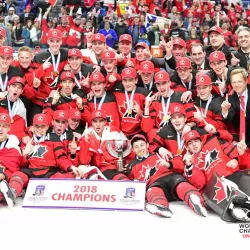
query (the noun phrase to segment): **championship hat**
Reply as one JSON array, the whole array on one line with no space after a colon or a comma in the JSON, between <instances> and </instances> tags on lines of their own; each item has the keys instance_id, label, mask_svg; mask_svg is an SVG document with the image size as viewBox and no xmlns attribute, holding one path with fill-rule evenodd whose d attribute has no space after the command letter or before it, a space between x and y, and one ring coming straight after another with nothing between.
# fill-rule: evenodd
<instances>
[{"instance_id":1,"label":"championship hat","mask_svg":"<svg viewBox=\"0 0 250 250\"><path fill-rule=\"evenodd\" d=\"M124 41L130 41L128 42L132 43L132 36L128 34L122 34L119 39L119 42Z\"/></svg>"},{"instance_id":2,"label":"championship hat","mask_svg":"<svg viewBox=\"0 0 250 250\"><path fill-rule=\"evenodd\" d=\"M82 54L80 50L75 48L71 49L68 51L68 57L74 56L77 57L81 57L82 59Z\"/></svg>"},{"instance_id":3,"label":"championship hat","mask_svg":"<svg viewBox=\"0 0 250 250\"><path fill-rule=\"evenodd\" d=\"M197 77L196 80L196 86L208 86L212 85L212 83L211 78L207 75L201 75Z\"/></svg>"},{"instance_id":4,"label":"championship hat","mask_svg":"<svg viewBox=\"0 0 250 250\"><path fill-rule=\"evenodd\" d=\"M60 80L61 78L61 81L66 79L70 79L74 81L75 79L75 74L74 76L73 72L69 71L64 71L61 75Z\"/></svg>"},{"instance_id":5,"label":"championship hat","mask_svg":"<svg viewBox=\"0 0 250 250\"><path fill-rule=\"evenodd\" d=\"M94 72L96 73L92 73L90 76L89 82L92 83L90 82L96 81L105 82L105 78L101 72Z\"/></svg>"},{"instance_id":6,"label":"championship hat","mask_svg":"<svg viewBox=\"0 0 250 250\"><path fill-rule=\"evenodd\" d=\"M106 38L103 34L99 33L95 33L97 34L93 34L91 41L93 42L94 41L100 41L104 43L106 43Z\"/></svg>"},{"instance_id":7,"label":"championship hat","mask_svg":"<svg viewBox=\"0 0 250 250\"><path fill-rule=\"evenodd\" d=\"M49 125L49 123L48 118L46 114L42 114L42 113L40 114L36 114L33 119L33 125Z\"/></svg>"},{"instance_id":8,"label":"championship hat","mask_svg":"<svg viewBox=\"0 0 250 250\"><path fill-rule=\"evenodd\" d=\"M127 77L134 78L134 80L137 76L136 70L134 68L128 67L130 68L124 68L122 71L122 79L126 78Z\"/></svg>"},{"instance_id":9,"label":"championship hat","mask_svg":"<svg viewBox=\"0 0 250 250\"><path fill-rule=\"evenodd\" d=\"M91 116L91 121L96 118L101 118L106 120L106 115L105 111L101 110L97 110L93 112Z\"/></svg>"},{"instance_id":10,"label":"championship hat","mask_svg":"<svg viewBox=\"0 0 250 250\"><path fill-rule=\"evenodd\" d=\"M0 122L3 123L10 125L11 125L11 119L9 115L9 114L4 113L0 113Z\"/></svg>"},{"instance_id":11,"label":"championship hat","mask_svg":"<svg viewBox=\"0 0 250 250\"><path fill-rule=\"evenodd\" d=\"M53 115L53 120L68 120L68 111L64 110L56 110Z\"/></svg>"},{"instance_id":12,"label":"championship hat","mask_svg":"<svg viewBox=\"0 0 250 250\"><path fill-rule=\"evenodd\" d=\"M216 51L212 52L209 56L209 62L218 61L222 61L226 60L225 54L223 52L219 51Z\"/></svg>"},{"instance_id":13,"label":"championship hat","mask_svg":"<svg viewBox=\"0 0 250 250\"><path fill-rule=\"evenodd\" d=\"M0 49L0 56L5 56L3 55L9 56L13 56L13 51L12 47L8 46L1 46Z\"/></svg>"},{"instance_id":14,"label":"championship hat","mask_svg":"<svg viewBox=\"0 0 250 250\"><path fill-rule=\"evenodd\" d=\"M60 30L56 29L51 29L48 31L48 35L47 40L54 39L54 38L56 39L60 39L61 41L62 37L62 32Z\"/></svg>"},{"instance_id":15,"label":"championship hat","mask_svg":"<svg viewBox=\"0 0 250 250\"><path fill-rule=\"evenodd\" d=\"M133 136L131 140L131 145L133 145L133 143L139 140L143 140L143 141L147 142L147 140L144 135L140 134L137 134Z\"/></svg>"},{"instance_id":16,"label":"championship hat","mask_svg":"<svg viewBox=\"0 0 250 250\"><path fill-rule=\"evenodd\" d=\"M14 83L18 83L22 84L23 87L25 84L24 79L18 76L15 76L11 78L9 82L8 80L8 86Z\"/></svg>"},{"instance_id":17,"label":"championship hat","mask_svg":"<svg viewBox=\"0 0 250 250\"><path fill-rule=\"evenodd\" d=\"M161 71L157 72L154 76L154 81L155 83L160 82L165 82L170 81L170 78L168 73L163 71Z\"/></svg>"},{"instance_id":18,"label":"championship hat","mask_svg":"<svg viewBox=\"0 0 250 250\"><path fill-rule=\"evenodd\" d=\"M145 72L154 73L154 64L150 61L143 61L140 65L140 72Z\"/></svg>"},{"instance_id":19,"label":"championship hat","mask_svg":"<svg viewBox=\"0 0 250 250\"><path fill-rule=\"evenodd\" d=\"M79 109L75 109L73 109L75 108L69 109L69 112L68 117L72 119L81 119L81 111L80 113Z\"/></svg>"},{"instance_id":20,"label":"championship hat","mask_svg":"<svg viewBox=\"0 0 250 250\"><path fill-rule=\"evenodd\" d=\"M172 103L174 104L170 104L169 111L171 116L172 115L176 113L179 113L184 115L185 116L186 116L186 112L184 106L182 104L176 103Z\"/></svg>"},{"instance_id":21,"label":"championship hat","mask_svg":"<svg viewBox=\"0 0 250 250\"><path fill-rule=\"evenodd\" d=\"M192 130L188 132L184 135L184 142L187 144L190 140L197 139L201 139L201 137L199 133L195 130Z\"/></svg>"},{"instance_id":22,"label":"championship hat","mask_svg":"<svg viewBox=\"0 0 250 250\"><path fill-rule=\"evenodd\" d=\"M111 59L111 60L115 60L116 58L116 53L114 51L110 50L104 50L102 53L102 60Z\"/></svg>"},{"instance_id":23,"label":"championship hat","mask_svg":"<svg viewBox=\"0 0 250 250\"><path fill-rule=\"evenodd\" d=\"M192 68L191 61L189 58L185 57L180 57L182 58L177 59L176 63L176 67L177 69L180 68Z\"/></svg>"}]
</instances>

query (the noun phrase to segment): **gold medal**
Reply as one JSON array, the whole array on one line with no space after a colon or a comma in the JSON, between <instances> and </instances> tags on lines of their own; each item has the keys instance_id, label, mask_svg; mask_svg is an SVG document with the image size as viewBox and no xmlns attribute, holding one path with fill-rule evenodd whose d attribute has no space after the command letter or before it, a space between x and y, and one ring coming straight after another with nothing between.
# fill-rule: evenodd
<instances>
[{"instance_id":1,"label":"gold medal","mask_svg":"<svg viewBox=\"0 0 250 250\"><path fill-rule=\"evenodd\" d=\"M184 152L180 149L178 149L177 152L178 155L182 155L182 152Z\"/></svg>"},{"instance_id":2,"label":"gold medal","mask_svg":"<svg viewBox=\"0 0 250 250\"><path fill-rule=\"evenodd\" d=\"M15 120L11 119L11 123L15 122L13 121Z\"/></svg>"},{"instance_id":3,"label":"gold medal","mask_svg":"<svg viewBox=\"0 0 250 250\"><path fill-rule=\"evenodd\" d=\"M130 108L127 113L130 115L132 114L132 110Z\"/></svg>"},{"instance_id":4,"label":"gold medal","mask_svg":"<svg viewBox=\"0 0 250 250\"><path fill-rule=\"evenodd\" d=\"M54 77L56 77L60 74L58 72L54 71L53 73Z\"/></svg>"},{"instance_id":5,"label":"gold medal","mask_svg":"<svg viewBox=\"0 0 250 250\"><path fill-rule=\"evenodd\" d=\"M168 122L170 117L168 115L164 115L163 120L164 122Z\"/></svg>"}]
</instances>

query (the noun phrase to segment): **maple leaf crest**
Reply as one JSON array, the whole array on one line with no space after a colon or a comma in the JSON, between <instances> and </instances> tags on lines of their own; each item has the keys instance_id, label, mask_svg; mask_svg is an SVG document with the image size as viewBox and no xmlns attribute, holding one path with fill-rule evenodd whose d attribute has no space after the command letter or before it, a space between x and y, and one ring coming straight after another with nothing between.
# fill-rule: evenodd
<instances>
[{"instance_id":1,"label":"maple leaf crest","mask_svg":"<svg viewBox=\"0 0 250 250\"><path fill-rule=\"evenodd\" d=\"M110 115L109 117L108 115L106 116L107 122L111 123L113 120L112 121L112 116Z\"/></svg>"},{"instance_id":2,"label":"maple leaf crest","mask_svg":"<svg viewBox=\"0 0 250 250\"><path fill-rule=\"evenodd\" d=\"M218 158L219 151L218 151L215 149L214 149L211 151L206 150L205 152L200 152L200 155L199 155L197 164L195 164L197 167L201 169L204 168L204 170L207 170L210 165L216 161L220 159L221 158ZM202 162L202 166L201 164Z\"/></svg>"},{"instance_id":3,"label":"maple leaf crest","mask_svg":"<svg viewBox=\"0 0 250 250\"><path fill-rule=\"evenodd\" d=\"M132 113L130 114L128 114L127 110L127 106L126 102L123 102L123 105L119 105L119 109L120 113L124 114L123 115L123 118L135 118L137 114L137 113L132 110Z\"/></svg>"},{"instance_id":4,"label":"maple leaf crest","mask_svg":"<svg viewBox=\"0 0 250 250\"><path fill-rule=\"evenodd\" d=\"M34 148L33 152L31 156L32 159L32 157L43 158L43 156L47 151L48 153L47 147L45 146L36 145Z\"/></svg>"},{"instance_id":5,"label":"maple leaf crest","mask_svg":"<svg viewBox=\"0 0 250 250\"><path fill-rule=\"evenodd\" d=\"M215 190L215 195L213 199L213 200L217 201L217 205L218 204L228 198L227 193L227 186L223 184L222 180L218 177L217 176L217 181L215 185L215 188L217 188L217 190Z\"/></svg>"},{"instance_id":6,"label":"maple leaf crest","mask_svg":"<svg viewBox=\"0 0 250 250\"><path fill-rule=\"evenodd\" d=\"M158 171L158 167L157 169L155 165L154 166L150 166L149 164L145 166L146 165L143 165L141 166L141 170L139 171L140 175L138 179L142 181L146 181Z\"/></svg>"}]
</instances>

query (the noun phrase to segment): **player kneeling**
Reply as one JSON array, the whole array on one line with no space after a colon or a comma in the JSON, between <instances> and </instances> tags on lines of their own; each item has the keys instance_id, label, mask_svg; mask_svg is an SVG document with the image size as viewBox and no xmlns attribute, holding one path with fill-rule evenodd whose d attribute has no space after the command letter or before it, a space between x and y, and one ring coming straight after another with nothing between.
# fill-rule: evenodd
<instances>
[{"instance_id":1,"label":"player kneeling","mask_svg":"<svg viewBox=\"0 0 250 250\"><path fill-rule=\"evenodd\" d=\"M146 209L149 213L169 218L172 217L172 212L169 208L169 201L175 201L182 200L198 214L205 217L207 216L207 212L204 206L203 198L197 189L188 182L181 174L174 172L174 168L175 164L183 164L182 159L177 157L168 162L161 159L158 155L149 153L148 149L149 145L143 135L135 135L131 140L132 147L137 157L127 165L127 175L131 180L146 181L147 186L146 197L147 202L146 205Z\"/></svg>"}]
</instances>

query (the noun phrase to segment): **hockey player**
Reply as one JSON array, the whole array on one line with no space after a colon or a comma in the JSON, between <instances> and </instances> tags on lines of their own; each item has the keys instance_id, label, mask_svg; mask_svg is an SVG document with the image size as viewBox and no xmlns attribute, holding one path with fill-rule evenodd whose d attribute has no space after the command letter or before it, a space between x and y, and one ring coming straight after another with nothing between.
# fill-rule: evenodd
<instances>
[{"instance_id":1,"label":"hockey player","mask_svg":"<svg viewBox=\"0 0 250 250\"><path fill-rule=\"evenodd\" d=\"M222 219L228 221L250 221L250 184L249 186L250 175L249 171L238 171L239 167L236 158L231 160L224 152L216 136L214 134L218 132L214 129L212 134L201 138L200 134L194 130L192 130L185 134L184 139L189 152L184 156L185 168L184 175L189 181L193 185L200 191L204 191L204 195L206 199L206 204L222 217ZM237 145L238 153L243 156L247 147L243 138Z\"/></svg>"},{"instance_id":2,"label":"hockey player","mask_svg":"<svg viewBox=\"0 0 250 250\"><path fill-rule=\"evenodd\" d=\"M0 113L0 201L1 201L3 197L3 193L7 198L6 199L7 203L11 197L9 197L8 188L8 183L13 173L14 172L19 171L21 162L22 163L23 158L19 146L19 142L18 138L14 135L7 134L10 132L11 119L9 115L4 113Z\"/></svg>"},{"instance_id":3,"label":"hockey player","mask_svg":"<svg viewBox=\"0 0 250 250\"><path fill-rule=\"evenodd\" d=\"M10 179L8 189L4 194L5 198L9 199L8 205L11 207L14 205L16 197L20 195L22 190L27 186L30 178L74 178L74 175L79 175L80 173L78 170L67 157L67 156L59 137L54 133L48 133L48 119L46 115L42 114L38 114L34 116L33 123L33 134L32 139L26 146L23 150L24 167L19 171L13 173Z\"/></svg>"},{"instance_id":4,"label":"hockey player","mask_svg":"<svg viewBox=\"0 0 250 250\"><path fill-rule=\"evenodd\" d=\"M142 132L141 126L141 122L145 101L145 99L149 92L147 89L140 87L136 87L137 81L137 74L135 69L131 68L126 68L122 70L122 85L124 86L118 87L118 86L112 91L116 97L117 102L121 120L121 129L124 134L130 138L134 135Z\"/></svg>"},{"instance_id":5,"label":"hockey player","mask_svg":"<svg viewBox=\"0 0 250 250\"><path fill-rule=\"evenodd\" d=\"M191 102L184 104L181 99L183 93L174 91L169 88L171 84L169 74L166 72L157 72L154 77L154 80L159 93L160 99L155 101L149 96L146 98L144 112L141 125L143 132L147 133L154 128L159 128L170 124L169 107L171 103L178 103L183 104L187 114L188 123L185 130L191 129L187 127L196 125L193 123L194 119L193 114L196 110L194 106Z\"/></svg>"},{"instance_id":6,"label":"hockey player","mask_svg":"<svg viewBox=\"0 0 250 250\"><path fill-rule=\"evenodd\" d=\"M110 180L128 180L127 176L121 172L118 171L117 158L113 154L108 151L110 146L109 141L123 140L127 141L126 137L120 130L116 128L111 126L107 126L107 121L105 112L101 110L97 110L92 113L92 126L85 135L79 142L80 151L76 156L75 165L85 165L83 166L79 166L79 170L82 172L81 177L93 169L85 166L93 165L91 166L96 166L95 171L99 173L99 177L106 178ZM131 148L128 143L128 146L125 151L123 155L127 161L133 157L133 153L131 156Z\"/></svg>"},{"instance_id":7,"label":"hockey player","mask_svg":"<svg viewBox=\"0 0 250 250\"><path fill-rule=\"evenodd\" d=\"M3 113L8 113L11 118L11 123L10 134L14 134L15 135L20 139L24 136L24 131L26 127L27 122L26 121L26 109L23 103L20 98L20 96L23 92L24 86L24 82L23 78L14 76L16 77L12 77L8 83L7 88L6 96L1 100L0 105L0 112Z\"/></svg>"},{"instance_id":8,"label":"hockey player","mask_svg":"<svg viewBox=\"0 0 250 250\"><path fill-rule=\"evenodd\" d=\"M149 153L148 149L149 145L146 139L143 135L135 135L131 140L132 147L137 157L127 165L127 174L131 180L146 181L147 186L146 197L147 202L146 205L146 210L150 213L168 218L172 217L172 212L169 208L169 202L171 201L182 200L198 214L207 217L207 212L204 206L203 199L201 195L195 187L188 183L188 181L180 174L175 172L175 166L182 161L180 157L171 162L167 162L161 159L158 155Z\"/></svg>"}]
</instances>

